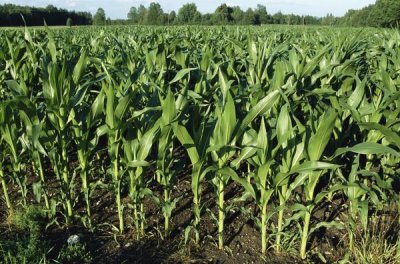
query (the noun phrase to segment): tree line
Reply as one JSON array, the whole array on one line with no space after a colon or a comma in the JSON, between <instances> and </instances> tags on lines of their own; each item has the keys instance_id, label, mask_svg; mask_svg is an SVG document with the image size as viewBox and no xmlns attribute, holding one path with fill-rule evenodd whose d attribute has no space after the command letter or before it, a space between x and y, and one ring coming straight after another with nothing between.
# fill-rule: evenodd
<instances>
[{"instance_id":1,"label":"tree line","mask_svg":"<svg viewBox=\"0 0 400 264\"><path fill-rule=\"evenodd\" d=\"M400 0L377 0L376 3L358 10L350 10L342 17L336 17L329 13L325 17L303 16L292 14L284 14L280 12L273 14L268 13L266 6L258 4L257 7L243 10L238 6L230 6L226 4L220 4L213 13L200 13L195 3L188 3L183 5L178 11L164 12L159 3L153 2L146 7L142 5L131 7L128 13L126 19L120 19L112 20L106 17L105 9L99 8L92 18L92 13L86 12L82 12L70 11L50 5L44 8L21 6L10 4L0 5L0 26L21 26L25 25L32 26L42 26L45 20L48 25L108 25L117 24L160 25L248 25L275 24L300 25L324 25L390 27L395 27L399 25L400 21Z\"/></svg>"},{"instance_id":2,"label":"tree line","mask_svg":"<svg viewBox=\"0 0 400 264\"><path fill-rule=\"evenodd\" d=\"M284 14L281 12L272 15L267 12L266 6L258 4L256 8L248 8L247 10L243 10L238 6L230 6L226 4L222 4L216 8L215 12L203 14L199 12L195 3L188 3L183 5L177 12L173 11L165 13L159 4L154 2L147 7L141 5L138 7L131 7L127 15L126 23L131 24L156 25L183 25L190 24L217 25L227 25L231 24L240 25L282 24L298 25L301 24L319 24L321 19L311 16L302 16L291 14Z\"/></svg>"},{"instance_id":3,"label":"tree line","mask_svg":"<svg viewBox=\"0 0 400 264\"><path fill-rule=\"evenodd\" d=\"M0 6L0 26L24 26L25 24L29 26L40 26L44 25L44 20L47 25L67 25L65 24L74 25L88 25L92 24L92 15L88 12L81 12L69 11L64 9L60 9L52 5L48 5L46 8L24 6L20 6L12 4L5 4Z\"/></svg>"},{"instance_id":4,"label":"tree line","mask_svg":"<svg viewBox=\"0 0 400 264\"><path fill-rule=\"evenodd\" d=\"M240 25L283 24L292 25L314 25L347 26L393 27L397 27L400 23L400 0L377 0L376 3L358 10L350 10L342 17L336 17L329 13L325 17L301 16L293 14L284 14L280 12L273 14L268 14L266 6L258 4L256 8L250 8L243 10L238 6L230 6L226 4L222 4L212 13L203 14L199 12L195 3L188 3L183 5L178 11L164 12L159 3L154 2L150 3L148 7L141 5L137 7L131 7L127 15L127 20L106 20L106 16L104 10L100 8L93 19L94 24L128 24L151 25L181 25L192 24L215 25L227 25L231 24Z\"/></svg>"},{"instance_id":5,"label":"tree line","mask_svg":"<svg viewBox=\"0 0 400 264\"><path fill-rule=\"evenodd\" d=\"M400 0L377 0L376 3L363 8L358 10L350 10L346 13L344 17L340 19L339 23L349 26L361 26L384 27L398 27L400 23Z\"/></svg>"}]
</instances>

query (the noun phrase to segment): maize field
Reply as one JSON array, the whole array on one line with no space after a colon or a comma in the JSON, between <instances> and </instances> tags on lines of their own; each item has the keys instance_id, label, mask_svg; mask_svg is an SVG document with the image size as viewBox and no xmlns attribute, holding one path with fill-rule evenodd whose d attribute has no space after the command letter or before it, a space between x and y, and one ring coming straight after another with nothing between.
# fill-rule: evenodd
<instances>
[{"instance_id":1,"label":"maize field","mask_svg":"<svg viewBox=\"0 0 400 264\"><path fill-rule=\"evenodd\" d=\"M243 218L257 233L257 245L260 255L292 253L300 262L317 253L322 260L330 258L318 250L318 239L331 232L338 234L341 246L351 253L358 233L366 233L375 217L397 219L400 206L400 32L395 30L299 27L133 27L82 27L63 29L9 29L0 31L0 206L3 213L9 215L19 208L33 206L43 208L50 222L64 229L78 224L90 232L105 224L117 237L129 233L132 241L144 239L156 229L161 240L177 235L184 245L201 248L205 240L211 240L219 250L227 250L230 245L227 229L232 218ZM101 199L106 199L111 210L102 212L110 217L104 220L94 211ZM188 214L187 221L177 227L176 220L183 209ZM205 228L205 222L210 223L213 228ZM180 187L187 182L185 191Z\"/></svg>"}]
</instances>

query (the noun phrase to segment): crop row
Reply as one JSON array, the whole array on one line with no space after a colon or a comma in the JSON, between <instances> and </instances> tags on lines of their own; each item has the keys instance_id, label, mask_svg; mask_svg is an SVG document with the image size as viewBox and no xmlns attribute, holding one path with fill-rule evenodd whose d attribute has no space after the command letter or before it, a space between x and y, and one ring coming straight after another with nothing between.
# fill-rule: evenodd
<instances>
[{"instance_id":1,"label":"crop row","mask_svg":"<svg viewBox=\"0 0 400 264\"><path fill-rule=\"evenodd\" d=\"M92 215L93 194L100 184L105 185L115 202L118 219L117 230L123 234L128 219L132 219L138 239L146 235L146 211L144 199L150 196L159 207L164 220L164 236L170 234L170 222L178 201L173 191L183 167L189 167L192 193L192 221L185 229L185 239L200 243L200 224L205 211L202 194L205 185L212 186L218 211L213 217L217 228L219 249L224 249L224 222L231 208L225 198L225 187L233 182L243 190L236 197L236 203L251 202L256 208L253 217L259 229L263 254L270 245L278 252L284 250L284 241L290 226L299 225L300 257L305 259L311 234L321 228L347 229L348 246L352 248L355 231L359 228L367 229L371 213L388 211L392 204L399 202L398 192L400 149L400 36L397 31L383 31L342 29L338 30L303 28L202 27L148 28L87 28L59 30L12 30L0 32L0 176L4 200L10 213L16 206L33 204L44 206L50 217L63 216L65 226L79 216L88 228L93 228ZM343 210L335 220L313 218L316 208L339 198L343 199ZM18 186L18 200L10 200L10 186ZM76 212L77 200L85 200L85 211ZM162 188L161 195L155 193L151 186ZM177 155L178 149L185 149L184 155ZM129 206L131 217L127 218L125 211ZM51 190L50 183L57 186L57 191Z\"/></svg>"}]
</instances>

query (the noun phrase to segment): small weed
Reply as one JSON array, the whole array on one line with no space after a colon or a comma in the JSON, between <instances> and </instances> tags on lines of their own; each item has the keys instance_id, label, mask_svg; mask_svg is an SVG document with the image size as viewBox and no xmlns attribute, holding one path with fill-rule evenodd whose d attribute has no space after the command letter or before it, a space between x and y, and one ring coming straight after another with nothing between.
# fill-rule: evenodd
<instances>
[{"instance_id":1,"label":"small weed","mask_svg":"<svg viewBox=\"0 0 400 264\"><path fill-rule=\"evenodd\" d=\"M89 252L86 249L84 244L79 243L71 245L68 245L62 248L60 252L57 260L61 263L82 264L88 264L93 262L93 259Z\"/></svg>"},{"instance_id":2,"label":"small weed","mask_svg":"<svg viewBox=\"0 0 400 264\"><path fill-rule=\"evenodd\" d=\"M368 264L372 263L377 264L395 264L400 263L400 227L396 219L390 219L384 216L376 216L371 218L370 228L362 234L358 235L359 239L355 241L353 252L353 263L362 264Z\"/></svg>"}]
</instances>

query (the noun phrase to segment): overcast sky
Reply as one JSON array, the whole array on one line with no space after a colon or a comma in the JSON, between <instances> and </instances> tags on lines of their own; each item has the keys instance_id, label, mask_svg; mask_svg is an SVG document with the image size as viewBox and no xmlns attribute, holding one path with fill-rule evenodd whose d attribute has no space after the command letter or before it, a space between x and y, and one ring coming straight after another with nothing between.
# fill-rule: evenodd
<instances>
[{"instance_id":1,"label":"overcast sky","mask_svg":"<svg viewBox=\"0 0 400 264\"><path fill-rule=\"evenodd\" d=\"M162 7L165 12L179 9L179 7L188 2L194 2L201 13L213 12L220 4L225 3L231 6L240 6L242 9L253 8L260 4L265 5L269 13L274 13L281 11L284 13L292 13L302 15L324 16L329 13L337 16L341 16L345 14L347 10L361 8L375 2L375 0L280 0L261 1L253 0L228 0L224 1L216 0L199 0L195 1L187 0L100 0L16 0L10 1L4 0L0 0L0 4L11 3L20 5L39 6L44 7L50 4L59 7L71 10L82 11L88 11L94 14L98 7L102 7L105 11L107 16L113 19L118 18L126 18L128 11L131 6L138 6L141 4L148 6L150 2L158 2Z\"/></svg>"}]
</instances>

